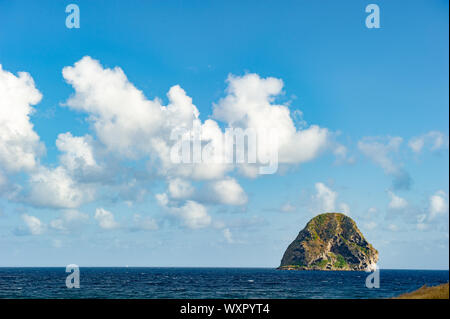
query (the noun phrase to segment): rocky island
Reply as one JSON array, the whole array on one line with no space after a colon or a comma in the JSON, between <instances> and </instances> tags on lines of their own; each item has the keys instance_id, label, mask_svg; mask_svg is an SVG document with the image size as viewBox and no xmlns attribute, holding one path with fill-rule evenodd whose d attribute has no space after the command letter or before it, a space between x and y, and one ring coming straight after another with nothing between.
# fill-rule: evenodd
<instances>
[{"instance_id":1,"label":"rocky island","mask_svg":"<svg viewBox=\"0 0 450 319\"><path fill-rule=\"evenodd\" d=\"M317 216L309 221L304 229L300 231L297 237L288 247L283 256L279 269L286 270L348 270L358 271L371 270L375 269L378 258L378 251L369 243L366 240L351 218L341 213L325 213Z\"/></svg>"}]
</instances>

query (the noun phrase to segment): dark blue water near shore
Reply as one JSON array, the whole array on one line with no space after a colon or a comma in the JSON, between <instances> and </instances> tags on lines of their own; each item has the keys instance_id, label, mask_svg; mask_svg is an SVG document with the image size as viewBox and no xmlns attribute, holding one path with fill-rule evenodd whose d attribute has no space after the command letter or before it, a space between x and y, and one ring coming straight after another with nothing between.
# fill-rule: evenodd
<instances>
[{"instance_id":1,"label":"dark blue water near shore","mask_svg":"<svg viewBox=\"0 0 450 319\"><path fill-rule=\"evenodd\" d=\"M425 284L434 285L449 282L449 271L407 270L380 270L380 288L367 289L365 285L365 280L368 274L364 272L283 271L271 269L229 268L86 268L80 267L80 288L67 289L65 285L65 268L0 268L0 298L386 298L414 290Z\"/></svg>"}]
</instances>

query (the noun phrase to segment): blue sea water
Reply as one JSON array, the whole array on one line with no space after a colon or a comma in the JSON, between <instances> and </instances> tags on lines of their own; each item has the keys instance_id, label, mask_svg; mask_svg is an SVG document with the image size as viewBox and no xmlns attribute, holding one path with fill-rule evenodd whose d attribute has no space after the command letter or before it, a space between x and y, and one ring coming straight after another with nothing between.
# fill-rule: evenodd
<instances>
[{"instance_id":1,"label":"blue sea water","mask_svg":"<svg viewBox=\"0 0 450 319\"><path fill-rule=\"evenodd\" d=\"M434 285L449 282L449 270L380 270L380 287L369 289L364 284L369 273L361 272L315 271L285 271L261 268L86 268L80 267L80 288L68 289L65 285L66 275L65 268L0 268L0 298L171 298L288 298L302 299L307 298L387 298L417 289L423 285Z\"/></svg>"}]
</instances>

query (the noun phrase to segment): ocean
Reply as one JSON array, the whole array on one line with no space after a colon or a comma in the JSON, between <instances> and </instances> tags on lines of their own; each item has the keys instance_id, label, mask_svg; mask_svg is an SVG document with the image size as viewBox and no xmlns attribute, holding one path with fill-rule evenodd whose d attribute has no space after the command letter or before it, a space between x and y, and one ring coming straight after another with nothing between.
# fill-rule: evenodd
<instances>
[{"instance_id":1,"label":"ocean","mask_svg":"<svg viewBox=\"0 0 450 319\"><path fill-rule=\"evenodd\" d=\"M216 298L220 299L249 298L289 299L330 298L388 298L417 289L425 284L429 286L449 282L449 270L396 270L380 269L380 288L367 288L365 284L368 273L363 272L331 271L285 271L263 268L115 268L80 267L80 288L68 289L65 284L67 274L64 268L0 268L0 298L146 298L191 299Z\"/></svg>"}]
</instances>

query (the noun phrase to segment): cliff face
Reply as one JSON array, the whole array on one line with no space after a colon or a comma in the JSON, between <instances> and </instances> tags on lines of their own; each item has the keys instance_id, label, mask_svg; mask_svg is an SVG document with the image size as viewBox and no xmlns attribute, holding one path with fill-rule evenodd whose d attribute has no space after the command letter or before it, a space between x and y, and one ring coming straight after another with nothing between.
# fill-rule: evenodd
<instances>
[{"instance_id":1,"label":"cliff face","mask_svg":"<svg viewBox=\"0 0 450 319\"><path fill-rule=\"evenodd\" d=\"M378 258L378 251L372 247L372 245L366 241L364 237L357 227L355 222L349 217L343 214L337 213L326 213L314 217L299 234L295 240L290 244L284 254L279 269L298 270L359 270L374 269Z\"/></svg>"}]
</instances>

